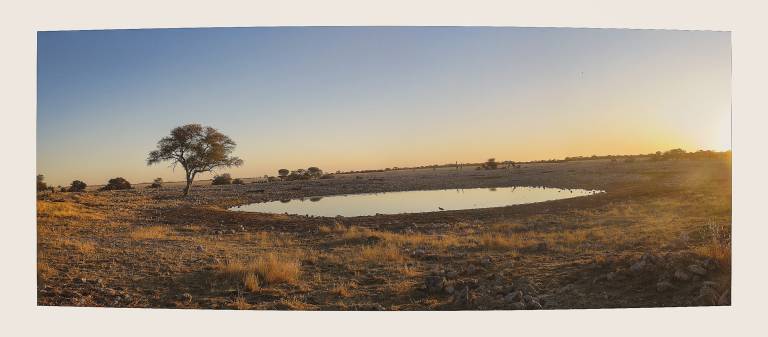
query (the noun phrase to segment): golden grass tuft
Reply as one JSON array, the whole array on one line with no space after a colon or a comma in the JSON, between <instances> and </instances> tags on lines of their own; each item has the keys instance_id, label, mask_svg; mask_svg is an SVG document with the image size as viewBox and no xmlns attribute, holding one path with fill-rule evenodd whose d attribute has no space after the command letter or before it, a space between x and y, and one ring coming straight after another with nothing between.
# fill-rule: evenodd
<instances>
[{"instance_id":1,"label":"golden grass tuft","mask_svg":"<svg viewBox=\"0 0 768 337\"><path fill-rule=\"evenodd\" d=\"M413 268L407 265L402 265L397 268L397 271L402 275L408 277L413 277L419 275L419 272Z\"/></svg>"},{"instance_id":2,"label":"golden grass tuft","mask_svg":"<svg viewBox=\"0 0 768 337\"><path fill-rule=\"evenodd\" d=\"M147 226L136 228L131 231L130 236L133 240L156 240L163 239L167 238L170 234L170 229L166 226L158 225L160 226Z\"/></svg>"},{"instance_id":3,"label":"golden grass tuft","mask_svg":"<svg viewBox=\"0 0 768 337\"><path fill-rule=\"evenodd\" d=\"M239 296L233 300L231 304L231 307L238 310L246 310L251 308L251 306L246 300L243 296Z\"/></svg>"},{"instance_id":4,"label":"golden grass tuft","mask_svg":"<svg viewBox=\"0 0 768 337\"><path fill-rule=\"evenodd\" d=\"M496 234L486 233L480 235L477 240L479 246L486 249L497 250L512 250L521 248L530 243L529 241L518 235L511 236Z\"/></svg>"},{"instance_id":5,"label":"golden grass tuft","mask_svg":"<svg viewBox=\"0 0 768 337\"><path fill-rule=\"evenodd\" d=\"M39 219L42 218L61 219L87 221L98 221L106 219L105 214L92 211L82 205L70 202L54 202L39 200L37 202L37 215Z\"/></svg>"},{"instance_id":6,"label":"golden grass tuft","mask_svg":"<svg viewBox=\"0 0 768 337\"><path fill-rule=\"evenodd\" d=\"M247 273L243 280L244 285L247 290L252 292L256 292L260 290L260 284L257 276L253 273Z\"/></svg>"},{"instance_id":7,"label":"golden grass tuft","mask_svg":"<svg viewBox=\"0 0 768 337\"><path fill-rule=\"evenodd\" d=\"M697 247L693 250L700 255L710 258L718 262L719 265L729 271L731 267L731 253L732 249L731 244L731 238L730 227L718 225L712 220L707 225L705 234L709 236L709 240L702 246Z\"/></svg>"},{"instance_id":8,"label":"golden grass tuft","mask_svg":"<svg viewBox=\"0 0 768 337\"><path fill-rule=\"evenodd\" d=\"M96 249L96 245L92 242L68 237L63 237L52 240L52 246L59 249L68 250L72 250L77 251L84 254L89 254L94 253Z\"/></svg>"},{"instance_id":9,"label":"golden grass tuft","mask_svg":"<svg viewBox=\"0 0 768 337\"><path fill-rule=\"evenodd\" d=\"M283 257L271 253L258 258L252 261L244 262L237 260L228 261L224 263L217 265L216 268L220 277L238 282L244 282L251 277L257 278L257 282L262 281L268 284L286 283L291 284L296 284L301 273L300 266L297 261ZM248 288L248 284L243 284Z\"/></svg>"},{"instance_id":10,"label":"golden grass tuft","mask_svg":"<svg viewBox=\"0 0 768 337\"><path fill-rule=\"evenodd\" d=\"M397 246L390 244L382 243L380 244L364 246L360 248L356 255L358 261L383 264L386 263L391 263L402 262L406 260L406 257L401 254L400 250Z\"/></svg>"},{"instance_id":11,"label":"golden grass tuft","mask_svg":"<svg viewBox=\"0 0 768 337\"><path fill-rule=\"evenodd\" d=\"M340 282L336 284L331 289L331 293L340 297L350 297L352 294L352 289L354 289L358 286L353 282Z\"/></svg>"},{"instance_id":12,"label":"golden grass tuft","mask_svg":"<svg viewBox=\"0 0 768 337\"><path fill-rule=\"evenodd\" d=\"M347 231L347 227L346 227L342 224L338 222L335 222L333 226L323 225L322 224L319 228L319 232L323 234L339 233L343 233Z\"/></svg>"},{"instance_id":13,"label":"golden grass tuft","mask_svg":"<svg viewBox=\"0 0 768 337\"><path fill-rule=\"evenodd\" d=\"M37 265L37 272L39 277L43 279L48 278L57 274L57 271L51 267L51 266L44 262L38 262Z\"/></svg>"}]
</instances>

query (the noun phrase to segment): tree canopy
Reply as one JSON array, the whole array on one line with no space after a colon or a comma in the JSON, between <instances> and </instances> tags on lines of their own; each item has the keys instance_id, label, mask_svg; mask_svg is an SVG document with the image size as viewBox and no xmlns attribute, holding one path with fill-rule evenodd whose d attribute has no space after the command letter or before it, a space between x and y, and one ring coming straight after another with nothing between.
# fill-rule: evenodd
<instances>
[{"instance_id":1,"label":"tree canopy","mask_svg":"<svg viewBox=\"0 0 768 337\"><path fill-rule=\"evenodd\" d=\"M184 190L184 195L187 195L195 176L200 173L213 171L219 168L238 166L243 165L243 160L230 154L234 151L236 145L234 141L214 128L197 124L189 124L172 129L169 135L158 141L157 149L150 152L147 161L147 166L170 160L172 168L180 165L184 168L187 185Z\"/></svg>"}]
</instances>

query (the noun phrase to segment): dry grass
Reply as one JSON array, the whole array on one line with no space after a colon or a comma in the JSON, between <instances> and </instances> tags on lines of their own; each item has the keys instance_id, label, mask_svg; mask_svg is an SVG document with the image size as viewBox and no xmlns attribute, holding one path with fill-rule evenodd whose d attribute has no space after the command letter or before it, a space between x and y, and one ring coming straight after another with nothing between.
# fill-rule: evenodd
<instances>
[{"instance_id":1,"label":"dry grass","mask_svg":"<svg viewBox=\"0 0 768 337\"><path fill-rule=\"evenodd\" d=\"M731 270L731 237L730 226L719 225L712 220L707 223L706 229L706 233L709 237L707 242L702 246L696 247L695 250L698 254L711 258L718 262L719 265L727 270Z\"/></svg>"},{"instance_id":2,"label":"dry grass","mask_svg":"<svg viewBox=\"0 0 768 337\"><path fill-rule=\"evenodd\" d=\"M343 233L347 231L349 229L342 224L338 222L337 222L332 226L323 225L319 226L319 232L323 234L339 233Z\"/></svg>"},{"instance_id":3,"label":"dry grass","mask_svg":"<svg viewBox=\"0 0 768 337\"><path fill-rule=\"evenodd\" d=\"M238 310L246 310L251 308L251 305L246 301L244 297L240 296L239 296L233 300L231 304L231 307Z\"/></svg>"},{"instance_id":4,"label":"dry grass","mask_svg":"<svg viewBox=\"0 0 768 337\"><path fill-rule=\"evenodd\" d=\"M246 289L251 292L256 292L260 290L260 283L257 276L255 274L251 273L247 273L243 279L243 283Z\"/></svg>"},{"instance_id":5,"label":"dry grass","mask_svg":"<svg viewBox=\"0 0 768 337\"><path fill-rule=\"evenodd\" d=\"M364 262L381 264L402 262L406 260L405 256L401 254L400 250L397 246L390 244L384 243L380 244L363 246L356 252L355 257L357 261Z\"/></svg>"},{"instance_id":6,"label":"dry grass","mask_svg":"<svg viewBox=\"0 0 768 337\"><path fill-rule=\"evenodd\" d=\"M420 274L418 271L411 267L407 265L402 265L397 268L397 271L402 275L408 277L412 277L416 276Z\"/></svg>"},{"instance_id":7,"label":"dry grass","mask_svg":"<svg viewBox=\"0 0 768 337\"><path fill-rule=\"evenodd\" d=\"M504 235L498 234L486 233L480 235L477 239L479 246L485 249L498 250L513 250L521 248L530 243L530 241L526 240L519 235Z\"/></svg>"},{"instance_id":8,"label":"dry grass","mask_svg":"<svg viewBox=\"0 0 768 337\"><path fill-rule=\"evenodd\" d=\"M90 254L94 253L96 249L96 245L92 242L74 238L66 237L60 237L52 240L51 245L55 248L71 251L76 251L85 254Z\"/></svg>"},{"instance_id":9,"label":"dry grass","mask_svg":"<svg viewBox=\"0 0 768 337\"><path fill-rule=\"evenodd\" d=\"M94 212L79 204L68 202L54 202L39 200L37 202L37 213L38 219L44 219L48 218L53 219L60 219L84 221L101 221L107 218L103 213Z\"/></svg>"},{"instance_id":10,"label":"dry grass","mask_svg":"<svg viewBox=\"0 0 768 337\"><path fill-rule=\"evenodd\" d=\"M263 281L267 284L274 284L281 283L296 284L301 273L300 266L297 261L283 257L271 253L258 258L252 261L246 262L235 260L217 265L216 268L220 277L237 282L243 282L245 287L249 289L253 284L249 286L247 281L254 281L258 284L254 289L260 289L259 281Z\"/></svg>"},{"instance_id":11,"label":"dry grass","mask_svg":"<svg viewBox=\"0 0 768 337\"><path fill-rule=\"evenodd\" d=\"M385 231L378 231L355 226L345 227L337 223L334 227L327 227L321 231L328 231L340 235L341 239L349 241L358 240L373 237L381 239L391 244L401 246L427 246L434 249L444 249L461 246L463 243L456 235L430 235L419 233L403 234Z\"/></svg>"},{"instance_id":12,"label":"dry grass","mask_svg":"<svg viewBox=\"0 0 768 337\"><path fill-rule=\"evenodd\" d=\"M355 289L357 286L357 284L353 282L340 282L338 283L337 283L332 287L330 291L331 293L340 297L350 297L352 294L352 289Z\"/></svg>"},{"instance_id":13,"label":"dry grass","mask_svg":"<svg viewBox=\"0 0 768 337\"><path fill-rule=\"evenodd\" d=\"M133 240L156 240L163 239L167 238L170 234L170 229L166 226L146 226L137 228L131 231L130 236Z\"/></svg>"},{"instance_id":14,"label":"dry grass","mask_svg":"<svg viewBox=\"0 0 768 337\"><path fill-rule=\"evenodd\" d=\"M51 267L50 266L50 265L44 262L38 262L37 265L37 272L39 277L43 279L49 278L49 277L57 275L57 271Z\"/></svg>"}]
</instances>

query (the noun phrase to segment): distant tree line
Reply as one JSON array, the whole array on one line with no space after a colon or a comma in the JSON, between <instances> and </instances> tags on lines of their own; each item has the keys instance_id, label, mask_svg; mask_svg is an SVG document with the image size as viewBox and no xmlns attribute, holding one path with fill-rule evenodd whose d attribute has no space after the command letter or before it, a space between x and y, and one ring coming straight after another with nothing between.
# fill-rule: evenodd
<instances>
[{"instance_id":1,"label":"distant tree line","mask_svg":"<svg viewBox=\"0 0 768 337\"><path fill-rule=\"evenodd\" d=\"M321 179L328 179L333 178L333 175L324 173L322 169L313 166L306 169L298 169L291 171L287 169L278 169L278 179L286 181L300 180Z\"/></svg>"}]
</instances>

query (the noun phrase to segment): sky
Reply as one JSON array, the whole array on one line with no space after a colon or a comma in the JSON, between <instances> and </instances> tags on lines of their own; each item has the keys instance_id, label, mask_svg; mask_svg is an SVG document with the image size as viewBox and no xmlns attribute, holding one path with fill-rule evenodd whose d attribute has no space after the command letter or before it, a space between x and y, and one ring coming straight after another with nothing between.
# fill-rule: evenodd
<instances>
[{"instance_id":1,"label":"sky","mask_svg":"<svg viewBox=\"0 0 768 337\"><path fill-rule=\"evenodd\" d=\"M148 29L38 32L37 89L37 170L49 184L67 185L75 178L97 186L118 175L136 184L160 177L167 181L183 180L183 170L165 165L146 166L146 155L175 127L195 122L216 128L238 143L234 154L245 160L243 167L221 170L237 177L276 175L279 168L295 169L317 166L327 171L373 169L465 162L479 162L489 159L522 161L593 155L649 153L672 148L730 150L731 45L729 32L607 29L483 27L262 27L250 28Z\"/></svg>"}]
</instances>

